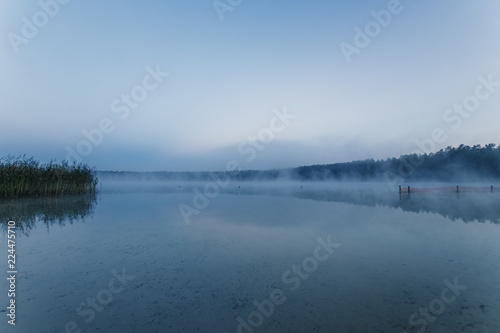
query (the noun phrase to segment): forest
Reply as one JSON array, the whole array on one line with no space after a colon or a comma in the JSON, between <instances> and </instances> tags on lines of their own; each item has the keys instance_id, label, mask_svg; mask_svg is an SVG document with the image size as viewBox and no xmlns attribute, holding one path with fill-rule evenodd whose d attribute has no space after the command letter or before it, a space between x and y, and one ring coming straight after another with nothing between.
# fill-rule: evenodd
<instances>
[{"instance_id":1,"label":"forest","mask_svg":"<svg viewBox=\"0 0 500 333\"><path fill-rule=\"evenodd\" d=\"M293 169L291 175L291 179L302 180L322 180L326 179L347 180L372 180L399 177L411 180L422 180L439 181L493 179L500 179L500 147L493 143L483 146L479 145L469 146L463 144L456 148L450 146L435 153L423 154L412 154L380 160L369 159L344 163L304 166Z\"/></svg>"}]
</instances>

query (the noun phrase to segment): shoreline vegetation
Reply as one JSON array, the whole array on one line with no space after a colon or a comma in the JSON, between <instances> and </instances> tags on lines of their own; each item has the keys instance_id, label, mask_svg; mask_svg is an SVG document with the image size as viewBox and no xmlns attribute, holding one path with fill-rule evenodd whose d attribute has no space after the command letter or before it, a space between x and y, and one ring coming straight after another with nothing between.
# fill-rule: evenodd
<instances>
[{"instance_id":1,"label":"shoreline vegetation","mask_svg":"<svg viewBox=\"0 0 500 333\"><path fill-rule=\"evenodd\" d=\"M70 164L66 161L58 162L53 161L43 164L31 158L24 156L9 156L0 159L0 198L15 198L31 196L53 196L69 194L87 194L96 195L98 180L96 171L85 164Z\"/></svg>"},{"instance_id":2,"label":"shoreline vegetation","mask_svg":"<svg viewBox=\"0 0 500 333\"><path fill-rule=\"evenodd\" d=\"M447 182L451 181L500 180L500 145L489 144L472 146L461 145L456 148L448 147L435 153L415 154L403 155L398 158L390 158L378 160L370 159L340 163L304 166L286 169L260 170L241 170L241 166L235 170L211 172L178 172L164 171L152 172L96 171L85 164L52 161L44 164L25 156L9 156L0 159L0 198L16 198L30 196L48 196L68 194L83 194L88 193L95 195L97 190L98 178L110 180L167 181L272 181L277 180L296 181L389 181L393 183L413 181L432 181Z\"/></svg>"}]
</instances>

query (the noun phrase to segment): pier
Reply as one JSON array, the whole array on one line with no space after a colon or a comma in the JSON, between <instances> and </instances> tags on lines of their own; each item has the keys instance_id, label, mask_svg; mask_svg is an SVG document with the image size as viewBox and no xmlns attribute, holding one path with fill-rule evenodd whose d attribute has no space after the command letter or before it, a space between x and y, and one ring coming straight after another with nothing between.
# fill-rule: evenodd
<instances>
[{"instance_id":1,"label":"pier","mask_svg":"<svg viewBox=\"0 0 500 333\"><path fill-rule=\"evenodd\" d=\"M461 186L457 185L452 187L445 187L423 188L417 188L409 186L407 188L405 187L399 186L399 194L406 193L450 193L454 192L458 193L465 192L494 192L494 186L486 187L469 187Z\"/></svg>"}]
</instances>

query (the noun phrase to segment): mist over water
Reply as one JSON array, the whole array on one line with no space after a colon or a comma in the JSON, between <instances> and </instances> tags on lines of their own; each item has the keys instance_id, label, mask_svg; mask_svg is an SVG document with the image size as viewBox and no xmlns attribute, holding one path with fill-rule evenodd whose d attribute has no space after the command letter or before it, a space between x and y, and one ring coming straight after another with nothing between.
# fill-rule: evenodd
<instances>
[{"instance_id":1,"label":"mist over water","mask_svg":"<svg viewBox=\"0 0 500 333\"><path fill-rule=\"evenodd\" d=\"M462 182L457 193L455 183L437 182L412 182L413 192L407 193L407 186L403 185L403 192L399 193L393 186L384 182L360 182L338 181L321 182L315 181L298 182L292 181L273 181L269 182L255 181L229 181L217 187L214 202L221 195L254 196L252 195L282 196L317 201L333 202L372 207L381 206L400 209L406 211L436 213L454 219L460 219L466 222L474 221L499 223L500 211L500 187L488 184L500 184L493 182ZM203 196L209 182L189 181L168 182L149 179L145 181L108 179L102 181L104 185L102 193L126 192L190 194L195 198L198 192ZM210 197L213 193L205 193ZM490 191L491 185L495 189Z\"/></svg>"},{"instance_id":2,"label":"mist over water","mask_svg":"<svg viewBox=\"0 0 500 333\"><path fill-rule=\"evenodd\" d=\"M32 320L20 320L13 331L61 332L70 321L84 331L101 330L108 332L200 331L207 332L356 332L371 331L398 332L429 331L497 331L500 327L500 284L496 278L500 272L500 228L499 192L430 193L398 194L383 183L311 182L232 182L218 192L187 224L179 210L181 204L192 205L196 190L203 193L206 182L185 182L103 181L99 195L92 205L56 202L43 211L34 202L20 207L25 213L16 217L29 228L29 234L19 239L19 267L24 272L19 281L18 305ZM113 299L97 311L87 304L88 297L104 300L109 281L115 277L114 273L130 276L120 293L111 293ZM460 288L456 295L445 293L452 301L439 308L442 290L456 282ZM71 216L81 216L73 223L52 223L47 230L40 215L69 222ZM0 211L14 213L10 203L1 202ZM436 313L420 312L419 308L429 308L430 303ZM56 310L57 320L50 316Z\"/></svg>"}]
</instances>

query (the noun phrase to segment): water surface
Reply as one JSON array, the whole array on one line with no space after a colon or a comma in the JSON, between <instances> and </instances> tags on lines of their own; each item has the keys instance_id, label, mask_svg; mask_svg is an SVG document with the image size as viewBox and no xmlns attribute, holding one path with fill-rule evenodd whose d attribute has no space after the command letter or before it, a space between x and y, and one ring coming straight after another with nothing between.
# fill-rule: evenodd
<instances>
[{"instance_id":1,"label":"water surface","mask_svg":"<svg viewBox=\"0 0 500 333\"><path fill-rule=\"evenodd\" d=\"M105 183L98 198L26 199L0 202L1 220L15 219L18 225L17 252L18 266L16 327L9 326L3 310L0 330L16 332L138 332L399 332L500 332L500 193L427 194L407 196L389 191L385 184L230 184L218 191L208 192L210 197L196 208L193 202L196 187L203 193L205 184L158 183L154 184ZM197 210L186 222L179 210L180 203ZM8 284L1 279L2 309L6 308ZM5 227L0 245L7 255Z\"/></svg>"}]
</instances>

